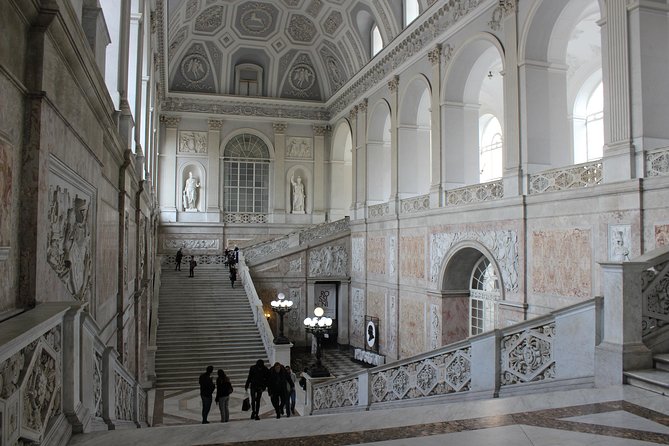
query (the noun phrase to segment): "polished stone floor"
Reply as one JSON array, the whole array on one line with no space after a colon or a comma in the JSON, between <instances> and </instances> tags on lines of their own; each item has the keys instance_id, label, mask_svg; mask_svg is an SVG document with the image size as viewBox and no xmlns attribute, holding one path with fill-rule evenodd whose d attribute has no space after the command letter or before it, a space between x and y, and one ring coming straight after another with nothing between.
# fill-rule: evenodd
<instances>
[{"instance_id":1,"label":"polished stone floor","mask_svg":"<svg viewBox=\"0 0 669 446\"><path fill-rule=\"evenodd\" d=\"M128 445L156 446L217 445L256 445L271 444L276 446L374 444L379 445L447 445L451 446L502 445L528 446L583 445L622 446L669 445L669 398L629 386L621 386L605 389L585 389L484 400L419 406L397 409L317 416L305 416L277 419L268 417L259 421L241 419L225 424L215 422L219 412L212 408L211 425L191 424L143 429L92 433L75 436L70 444L74 446L105 446ZM193 403L192 412L200 408ZM270 406L265 402L263 408L269 410Z\"/></svg>"}]
</instances>

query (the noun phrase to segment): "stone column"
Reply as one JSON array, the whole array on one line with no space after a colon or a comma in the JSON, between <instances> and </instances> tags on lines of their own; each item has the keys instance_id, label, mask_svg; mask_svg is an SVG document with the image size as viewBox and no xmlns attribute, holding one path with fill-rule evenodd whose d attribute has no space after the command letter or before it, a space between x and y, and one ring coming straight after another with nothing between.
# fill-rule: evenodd
<instances>
[{"instance_id":1,"label":"stone column","mask_svg":"<svg viewBox=\"0 0 669 446\"><path fill-rule=\"evenodd\" d=\"M322 125L313 125L314 139L314 174L312 192L313 196L311 214L312 212L312 223L319 223L325 221L325 137L329 131L329 127ZM309 200L307 195L307 203L305 203L305 208ZM309 209L305 209L308 213Z\"/></svg>"},{"instance_id":2,"label":"stone column","mask_svg":"<svg viewBox=\"0 0 669 446\"><path fill-rule=\"evenodd\" d=\"M399 75L394 75L392 79L388 81L387 85L390 94L391 122L391 190L389 199L390 205L390 212L395 213L399 211L398 180L399 159L398 140L399 136L398 132L399 126Z\"/></svg>"},{"instance_id":3,"label":"stone column","mask_svg":"<svg viewBox=\"0 0 669 446\"><path fill-rule=\"evenodd\" d=\"M506 49L504 56L504 65L507 69L502 73L503 79L504 112L503 133L503 145L504 158L503 175L504 197L515 196L523 194L523 178L521 166L520 143L520 136L519 132L520 126L519 89L518 52L518 38L517 9L516 0L511 1L507 0L501 7L503 7L502 23L504 31L502 35L504 48Z\"/></svg>"},{"instance_id":4,"label":"stone column","mask_svg":"<svg viewBox=\"0 0 669 446\"><path fill-rule=\"evenodd\" d=\"M269 209L274 215L274 223L281 223L285 222L285 214L290 212L290 208L286 206L286 199L285 192L286 188L285 153L286 138L285 134L287 127L286 123L277 122L273 124L274 136L274 148L275 152L274 163L274 200L273 209Z\"/></svg>"},{"instance_id":5,"label":"stone column","mask_svg":"<svg viewBox=\"0 0 669 446\"><path fill-rule=\"evenodd\" d=\"M618 0L605 0L607 14L601 21L602 53L602 71L604 90L604 120L605 143L603 162L603 182L613 182L627 180L636 176L636 168L634 156L634 147L632 143L631 125L630 56L628 48L630 44L628 13L628 2L622 2ZM633 69L638 72L641 68L637 66Z\"/></svg>"},{"instance_id":6,"label":"stone column","mask_svg":"<svg viewBox=\"0 0 669 446\"><path fill-rule=\"evenodd\" d=\"M360 153L359 154L360 144L358 135L357 116L357 106L355 106L349 111L348 120L351 126L352 148L352 200L351 207L353 219L361 219L365 217L364 212L363 203L365 203L365 197L360 198L362 193L359 190L365 182L366 173L361 166Z\"/></svg>"},{"instance_id":7,"label":"stone column","mask_svg":"<svg viewBox=\"0 0 669 446\"><path fill-rule=\"evenodd\" d=\"M177 175L176 156L178 140L177 130L181 117L176 117L163 115L160 119L165 126L165 130L163 140L159 150L158 156L159 184L157 189L159 192L158 200L161 211L161 222L176 222L177 218L177 191L179 187L176 176Z\"/></svg>"},{"instance_id":8,"label":"stone column","mask_svg":"<svg viewBox=\"0 0 669 446\"><path fill-rule=\"evenodd\" d=\"M357 142L356 153L358 156L358 172L361 176L358 179L358 194L360 205L366 205L368 197L368 184L369 180L367 173L368 158L369 154L367 148L367 136L368 124L367 120L368 112L368 100L365 99L356 107L357 117L353 119L356 121Z\"/></svg>"},{"instance_id":9,"label":"stone column","mask_svg":"<svg viewBox=\"0 0 669 446\"><path fill-rule=\"evenodd\" d=\"M430 207L433 208L443 206L442 174L441 123L441 107L437 105L441 103L441 79L442 75L441 66L441 59L442 49L441 44L437 44L433 49L428 52L428 58L433 67L432 74L431 118L431 175L430 198Z\"/></svg>"},{"instance_id":10,"label":"stone column","mask_svg":"<svg viewBox=\"0 0 669 446\"><path fill-rule=\"evenodd\" d=\"M206 196L207 198L206 209L208 222L220 222L221 218L221 202L219 195L222 185L222 176L220 170L221 159L220 146L220 137L221 131L224 121L211 119L208 122L208 168Z\"/></svg>"}]
</instances>

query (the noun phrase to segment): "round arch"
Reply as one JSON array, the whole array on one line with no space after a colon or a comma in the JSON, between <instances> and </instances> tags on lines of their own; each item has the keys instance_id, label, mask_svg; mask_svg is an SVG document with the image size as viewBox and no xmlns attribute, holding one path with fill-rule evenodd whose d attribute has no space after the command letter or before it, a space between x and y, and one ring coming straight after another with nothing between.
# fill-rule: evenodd
<instances>
[{"instance_id":1,"label":"round arch","mask_svg":"<svg viewBox=\"0 0 669 446\"><path fill-rule=\"evenodd\" d=\"M387 101L381 99L369 108L366 146L367 152L366 179L361 175L357 178L357 182L366 181L366 197L359 197L358 200L364 198L367 204L371 205L385 202L389 200L391 191L392 166L391 159L391 109ZM356 159L357 163L361 163L362 159Z\"/></svg>"},{"instance_id":2,"label":"round arch","mask_svg":"<svg viewBox=\"0 0 669 446\"><path fill-rule=\"evenodd\" d=\"M239 135L244 134L250 134L256 136L262 140L267 146L270 158L273 161L275 158L275 150L274 145L271 139L266 135L262 132L255 129L249 128L241 128L232 131L226 135L227 136L220 141L219 150L220 156L222 159L225 155L225 149L228 143L234 138Z\"/></svg>"}]
</instances>

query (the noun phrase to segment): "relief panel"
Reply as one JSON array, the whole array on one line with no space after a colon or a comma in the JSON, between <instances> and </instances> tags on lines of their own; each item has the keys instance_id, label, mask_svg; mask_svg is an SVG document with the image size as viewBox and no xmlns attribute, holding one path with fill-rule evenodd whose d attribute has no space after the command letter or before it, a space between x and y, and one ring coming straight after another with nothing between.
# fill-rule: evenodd
<instances>
[{"instance_id":1,"label":"relief panel","mask_svg":"<svg viewBox=\"0 0 669 446\"><path fill-rule=\"evenodd\" d=\"M369 274L377 274L381 275L385 274L386 257L385 254L385 237L369 237L367 245L367 259L368 263L367 266Z\"/></svg>"},{"instance_id":2,"label":"relief panel","mask_svg":"<svg viewBox=\"0 0 669 446\"><path fill-rule=\"evenodd\" d=\"M406 358L420 353L425 350L424 340L425 334L425 324L424 305L414 297L402 297L401 295L399 304L401 317L400 322L399 338L400 344L400 358Z\"/></svg>"},{"instance_id":3,"label":"relief panel","mask_svg":"<svg viewBox=\"0 0 669 446\"><path fill-rule=\"evenodd\" d=\"M421 236L417 237L400 237L400 245L402 254L400 257L400 273L402 277L421 279L425 277L425 246L424 237Z\"/></svg>"}]
</instances>

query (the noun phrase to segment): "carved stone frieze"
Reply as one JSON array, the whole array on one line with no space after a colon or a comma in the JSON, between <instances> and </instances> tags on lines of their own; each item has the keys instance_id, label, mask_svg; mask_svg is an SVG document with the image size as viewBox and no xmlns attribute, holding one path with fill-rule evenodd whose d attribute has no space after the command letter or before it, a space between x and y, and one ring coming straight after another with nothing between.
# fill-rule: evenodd
<instances>
[{"instance_id":1,"label":"carved stone frieze","mask_svg":"<svg viewBox=\"0 0 669 446\"><path fill-rule=\"evenodd\" d=\"M303 137L288 137L286 141L286 157L291 158L308 159L312 159L313 155L313 143L311 138Z\"/></svg>"},{"instance_id":2,"label":"carved stone frieze","mask_svg":"<svg viewBox=\"0 0 669 446\"><path fill-rule=\"evenodd\" d=\"M192 239L170 238L163 239L163 250L176 250L180 248L183 248L187 250L216 250L220 249L220 240L216 239Z\"/></svg>"},{"instance_id":3,"label":"carved stone frieze","mask_svg":"<svg viewBox=\"0 0 669 446\"><path fill-rule=\"evenodd\" d=\"M208 136L207 132L195 131L179 131L179 140L178 151L179 153L194 154L207 154Z\"/></svg>"},{"instance_id":4,"label":"carved stone frieze","mask_svg":"<svg viewBox=\"0 0 669 446\"><path fill-rule=\"evenodd\" d=\"M325 136L331 131L330 126L324 125L314 125L312 126L315 137L316 136Z\"/></svg>"},{"instance_id":5,"label":"carved stone frieze","mask_svg":"<svg viewBox=\"0 0 669 446\"><path fill-rule=\"evenodd\" d=\"M244 257L247 263L250 264L259 259L281 252L289 247L288 238L286 237L248 248L244 250Z\"/></svg>"},{"instance_id":6,"label":"carved stone frieze","mask_svg":"<svg viewBox=\"0 0 669 446\"><path fill-rule=\"evenodd\" d=\"M58 185L51 185L49 189L47 247L47 261L75 299L86 302L90 292L92 277L92 248L91 225L89 218L91 203L91 197L80 193L73 193L68 189Z\"/></svg>"},{"instance_id":7,"label":"carved stone frieze","mask_svg":"<svg viewBox=\"0 0 669 446\"><path fill-rule=\"evenodd\" d=\"M309 251L309 276L348 276L348 253L345 247L341 246L327 246Z\"/></svg>"},{"instance_id":8,"label":"carved stone frieze","mask_svg":"<svg viewBox=\"0 0 669 446\"><path fill-rule=\"evenodd\" d=\"M360 113L366 113L368 108L368 98L367 100L366 98L357 105L358 111Z\"/></svg>"},{"instance_id":9,"label":"carved stone frieze","mask_svg":"<svg viewBox=\"0 0 669 446\"><path fill-rule=\"evenodd\" d=\"M357 106L353 106L349 112L349 119L354 120L356 119L358 112L358 106L356 105Z\"/></svg>"},{"instance_id":10,"label":"carved stone frieze","mask_svg":"<svg viewBox=\"0 0 669 446\"><path fill-rule=\"evenodd\" d=\"M430 236L430 282L436 282L440 279L439 275L445 258L452 246L462 241L469 240L475 240L487 247L494 256L501 269L500 273L506 290L515 292L519 286L518 278L519 264L519 255L518 236L516 231L508 230L500 231L480 231L445 233L435 233Z\"/></svg>"},{"instance_id":11,"label":"carved stone frieze","mask_svg":"<svg viewBox=\"0 0 669 446\"><path fill-rule=\"evenodd\" d=\"M349 226L350 221L349 217L344 217L346 218L332 222L320 224L301 231L299 233L299 243L302 245L316 239L327 237L340 233L349 231L350 227Z\"/></svg>"}]
</instances>

